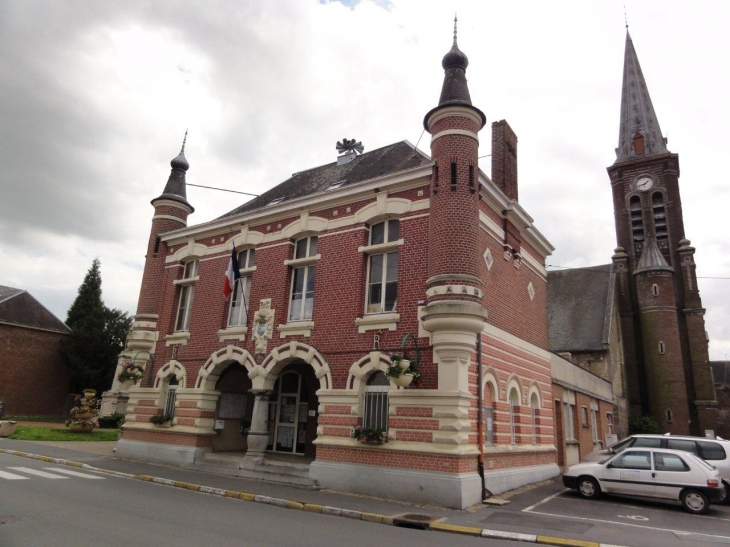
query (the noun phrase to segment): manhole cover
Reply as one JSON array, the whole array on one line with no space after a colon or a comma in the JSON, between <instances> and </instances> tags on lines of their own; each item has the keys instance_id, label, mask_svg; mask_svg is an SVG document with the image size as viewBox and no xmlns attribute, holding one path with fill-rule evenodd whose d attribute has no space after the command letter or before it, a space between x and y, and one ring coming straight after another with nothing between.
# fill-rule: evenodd
<instances>
[{"instance_id":1,"label":"manhole cover","mask_svg":"<svg viewBox=\"0 0 730 547\"><path fill-rule=\"evenodd\" d=\"M412 513L406 513L393 518L393 525L407 528L428 529L430 524L431 523L441 519L438 517L422 514Z\"/></svg>"}]
</instances>

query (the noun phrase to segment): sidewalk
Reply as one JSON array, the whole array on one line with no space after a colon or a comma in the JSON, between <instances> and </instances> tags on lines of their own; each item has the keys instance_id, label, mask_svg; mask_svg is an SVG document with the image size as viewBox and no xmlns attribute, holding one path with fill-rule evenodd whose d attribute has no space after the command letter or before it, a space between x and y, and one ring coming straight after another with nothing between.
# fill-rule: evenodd
<instances>
[{"instance_id":1,"label":"sidewalk","mask_svg":"<svg viewBox=\"0 0 730 547\"><path fill-rule=\"evenodd\" d=\"M34 455L61 460L62 464L90 467L140 480L146 480L162 484L285 507L389 524L406 514L419 515L413 520L423 523L432 530L555 545L570 545L580 547L599 547L599 543L575 539L559 538L539 535L543 530L529 527L531 517L519 510L539 500L529 487L499 497L512 499L509 506L487 505L475 506L467 510L454 510L437 506L427 506L327 490L313 490L269 483L248 479L214 474L116 458L112 453L117 442L77 442L71 441L47 442L0 439L0 453L21 452L20 456L30 457ZM494 526L490 523L490 530L484 530L484 524L492 513L507 511L514 515L509 524ZM559 493L563 488L558 480L548 486L550 493ZM539 496L545 496L545 488L541 488Z\"/></svg>"}]
</instances>

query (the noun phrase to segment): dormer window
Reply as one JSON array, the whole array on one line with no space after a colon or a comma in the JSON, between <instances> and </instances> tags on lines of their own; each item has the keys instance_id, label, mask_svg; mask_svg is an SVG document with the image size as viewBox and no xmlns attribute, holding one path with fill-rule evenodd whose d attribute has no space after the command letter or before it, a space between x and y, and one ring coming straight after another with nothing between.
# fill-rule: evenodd
<instances>
[{"instance_id":1,"label":"dormer window","mask_svg":"<svg viewBox=\"0 0 730 547\"><path fill-rule=\"evenodd\" d=\"M277 198L273 200L268 203L269 206L278 204L282 202L286 198L282 197L281 198Z\"/></svg>"},{"instance_id":2,"label":"dormer window","mask_svg":"<svg viewBox=\"0 0 730 547\"><path fill-rule=\"evenodd\" d=\"M644 136L637 132L634 136L633 139L634 152L638 155L645 153L645 141Z\"/></svg>"},{"instance_id":3,"label":"dormer window","mask_svg":"<svg viewBox=\"0 0 730 547\"><path fill-rule=\"evenodd\" d=\"M327 190L332 190L337 189L343 186L347 181L346 179L331 184L328 188Z\"/></svg>"}]
</instances>

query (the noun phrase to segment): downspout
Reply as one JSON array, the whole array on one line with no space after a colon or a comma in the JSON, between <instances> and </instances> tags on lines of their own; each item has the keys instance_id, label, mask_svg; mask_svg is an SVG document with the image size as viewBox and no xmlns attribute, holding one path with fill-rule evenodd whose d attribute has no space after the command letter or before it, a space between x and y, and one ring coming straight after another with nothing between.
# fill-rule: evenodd
<instances>
[{"instance_id":1,"label":"downspout","mask_svg":"<svg viewBox=\"0 0 730 547\"><path fill-rule=\"evenodd\" d=\"M485 440L484 429L483 402L483 385L481 333L477 333L477 377L478 381L477 392L478 403L477 418L478 446L479 451L478 460L478 471L481 481L481 499L484 500L492 496L492 495L486 487L484 471L484 444Z\"/></svg>"}]
</instances>

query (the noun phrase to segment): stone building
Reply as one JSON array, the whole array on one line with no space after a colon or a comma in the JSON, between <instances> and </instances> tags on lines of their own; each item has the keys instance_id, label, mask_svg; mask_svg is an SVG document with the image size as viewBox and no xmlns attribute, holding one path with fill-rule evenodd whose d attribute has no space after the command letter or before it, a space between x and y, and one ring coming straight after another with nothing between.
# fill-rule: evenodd
<instances>
[{"instance_id":1,"label":"stone building","mask_svg":"<svg viewBox=\"0 0 730 547\"><path fill-rule=\"evenodd\" d=\"M424 126L431 136L430 158L404 140L360 155L352 142L342 142L345 153L333 163L304 170L253 200L207 223L187 226L193 208L186 198L185 175L189 167L183 151L171 162L172 172L163 193L152 201L154 212L137 312L121 362L135 361L146 369L139 385L126 390L117 382L105 396L107 406L126 405L127 420L116 452L121 456L270 479L314 482L324 487L463 508L480 501L486 490L496 493L557 475L548 335L545 258L553 249L517 200L517 138L505 121L492 123L492 179L479 170L479 134L486 123L485 114L472 103L465 75L468 61L453 38L453 46L443 59L444 80L438 104L425 115ZM419 378L406 388L385 377L393 353L418 359ZM350 437L357 425L384 429L387 442L369 445ZM234 248L240 275L230 299L220 292ZM152 414L172 418L159 426L149 422Z\"/></svg>"},{"instance_id":2,"label":"stone building","mask_svg":"<svg viewBox=\"0 0 730 547\"><path fill-rule=\"evenodd\" d=\"M27 291L0 285L0 399L4 399L6 414L16 416L60 416L65 414L69 387L69 378L58 352L58 346L61 339L70 334L71 330Z\"/></svg>"}]
</instances>

